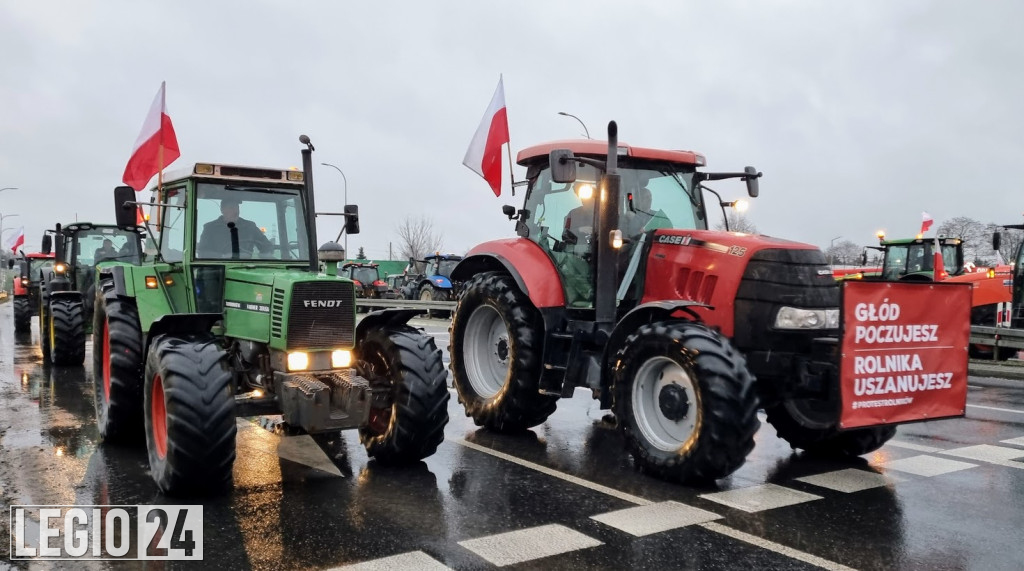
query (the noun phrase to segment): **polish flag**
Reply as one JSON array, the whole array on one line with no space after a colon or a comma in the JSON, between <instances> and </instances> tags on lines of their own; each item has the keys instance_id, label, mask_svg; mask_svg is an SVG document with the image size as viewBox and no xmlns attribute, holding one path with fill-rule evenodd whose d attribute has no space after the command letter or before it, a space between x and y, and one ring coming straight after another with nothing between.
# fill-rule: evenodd
<instances>
[{"instance_id":1,"label":"polish flag","mask_svg":"<svg viewBox=\"0 0 1024 571\"><path fill-rule=\"evenodd\" d=\"M7 241L5 245L8 248L13 252L16 252L19 248L23 246L25 241L24 236L24 227L20 227L16 234L12 235Z\"/></svg>"},{"instance_id":2,"label":"polish flag","mask_svg":"<svg viewBox=\"0 0 1024 571\"><path fill-rule=\"evenodd\" d=\"M924 234L929 230L933 223L933 219L927 212L922 212L922 224L920 234Z\"/></svg>"},{"instance_id":3,"label":"polish flag","mask_svg":"<svg viewBox=\"0 0 1024 571\"><path fill-rule=\"evenodd\" d=\"M509 142L509 132L503 90L503 81L500 76L498 85L477 130L474 135L462 163L487 181L496 196L500 196L501 190L501 146Z\"/></svg>"},{"instance_id":4,"label":"polish flag","mask_svg":"<svg viewBox=\"0 0 1024 571\"><path fill-rule=\"evenodd\" d=\"M162 81L160 89L152 104L123 175L123 182L138 191L144 190L149 180L180 156L178 145L171 120L167 112L165 100L165 82Z\"/></svg>"}]
</instances>

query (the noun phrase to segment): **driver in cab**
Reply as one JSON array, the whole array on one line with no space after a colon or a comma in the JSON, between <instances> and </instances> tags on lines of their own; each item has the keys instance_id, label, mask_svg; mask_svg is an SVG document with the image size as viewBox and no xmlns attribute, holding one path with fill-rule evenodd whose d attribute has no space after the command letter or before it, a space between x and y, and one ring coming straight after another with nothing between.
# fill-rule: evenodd
<instances>
[{"instance_id":1,"label":"driver in cab","mask_svg":"<svg viewBox=\"0 0 1024 571\"><path fill-rule=\"evenodd\" d=\"M202 231L197 248L197 256L201 258L233 258L232 245L232 229L237 230L238 248L238 258L252 258L255 249L264 254L273 252L274 246L255 223L239 216L240 199L234 198L225 198L220 201L221 216L216 219L205 224Z\"/></svg>"}]
</instances>

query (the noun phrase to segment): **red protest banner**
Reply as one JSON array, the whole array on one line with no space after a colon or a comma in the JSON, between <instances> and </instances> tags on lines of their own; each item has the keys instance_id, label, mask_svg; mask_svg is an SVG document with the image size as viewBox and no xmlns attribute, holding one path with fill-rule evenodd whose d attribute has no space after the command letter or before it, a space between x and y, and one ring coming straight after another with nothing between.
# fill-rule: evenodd
<instances>
[{"instance_id":1,"label":"red protest banner","mask_svg":"<svg viewBox=\"0 0 1024 571\"><path fill-rule=\"evenodd\" d=\"M971 289L968 284L847 281L843 283L841 366L841 408L840 425L842 429L960 416L965 412L967 388L968 342L970 330Z\"/></svg>"}]
</instances>

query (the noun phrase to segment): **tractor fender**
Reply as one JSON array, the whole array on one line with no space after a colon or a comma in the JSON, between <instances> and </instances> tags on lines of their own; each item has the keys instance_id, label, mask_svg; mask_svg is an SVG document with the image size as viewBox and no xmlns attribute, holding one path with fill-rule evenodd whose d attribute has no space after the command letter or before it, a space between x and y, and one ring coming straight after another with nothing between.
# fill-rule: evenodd
<instances>
[{"instance_id":1,"label":"tractor fender","mask_svg":"<svg viewBox=\"0 0 1024 571\"><path fill-rule=\"evenodd\" d=\"M386 309L370 312L357 323L356 328L355 342L357 347L370 330L383 329L388 327L405 325L409 320L419 315L426 313L427 309L386 308Z\"/></svg>"},{"instance_id":2,"label":"tractor fender","mask_svg":"<svg viewBox=\"0 0 1024 571\"><path fill-rule=\"evenodd\" d=\"M473 248L452 272L452 279L456 281L467 281L475 274L486 271L504 271L514 279L517 285L530 299L536 308L565 307L565 298L559 273L551 259L537 244L524 238L512 238L487 242Z\"/></svg>"},{"instance_id":3,"label":"tractor fender","mask_svg":"<svg viewBox=\"0 0 1024 571\"><path fill-rule=\"evenodd\" d=\"M58 299L84 300L84 297L81 292L74 290L64 290L60 291L55 291L49 292L48 300L51 301Z\"/></svg>"},{"instance_id":4,"label":"tractor fender","mask_svg":"<svg viewBox=\"0 0 1024 571\"><path fill-rule=\"evenodd\" d=\"M205 333L209 332L215 323L223 319L223 315L219 313L192 313L188 314L167 314L153 321L145 338L145 344L142 355L144 360L148 352L149 347L153 339L162 334L176 334Z\"/></svg>"},{"instance_id":5,"label":"tractor fender","mask_svg":"<svg viewBox=\"0 0 1024 571\"><path fill-rule=\"evenodd\" d=\"M121 265L107 266L99 270L101 280L109 277L113 282L115 294L119 296L126 296L130 297L134 296L134 287L129 288L128 285L132 280L126 280L125 271L125 266Z\"/></svg>"},{"instance_id":6,"label":"tractor fender","mask_svg":"<svg viewBox=\"0 0 1024 571\"><path fill-rule=\"evenodd\" d=\"M657 301L641 304L629 311L616 325L609 337L604 349L603 362L605 366L602 369L605 375L611 374L614 356L628 336L641 325L664 319L679 318L700 322L700 318L692 309L697 307L711 309L709 305L700 302L684 300L675 300L673 301ZM682 312L683 316L674 315L678 312ZM602 383L607 387L611 383Z\"/></svg>"}]
</instances>

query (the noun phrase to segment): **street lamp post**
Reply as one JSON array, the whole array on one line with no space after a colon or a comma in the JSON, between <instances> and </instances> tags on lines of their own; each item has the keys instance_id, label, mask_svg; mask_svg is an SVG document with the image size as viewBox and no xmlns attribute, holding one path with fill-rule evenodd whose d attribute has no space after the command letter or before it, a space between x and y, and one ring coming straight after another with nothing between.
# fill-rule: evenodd
<instances>
[{"instance_id":1,"label":"street lamp post","mask_svg":"<svg viewBox=\"0 0 1024 571\"><path fill-rule=\"evenodd\" d=\"M834 246L834 242L843 236L837 236L830 241L829 256L829 261L830 267L834 267L834 252L833 248Z\"/></svg>"},{"instance_id":2,"label":"street lamp post","mask_svg":"<svg viewBox=\"0 0 1024 571\"><path fill-rule=\"evenodd\" d=\"M0 290L6 291L6 264L0 262L0 286ZM6 215L0 215L0 243L2 243L3 227L3 221L5 218L18 216L18 214L8 214ZM0 261L3 262L3 257L0 255ZM7 189L0 189L1 191Z\"/></svg>"},{"instance_id":3,"label":"street lamp post","mask_svg":"<svg viewBox=\"0 0 1024 571\"><path fill-rule=\"evenodd\" d=\"M589 136L589 131L583 121L574 115L564 112L559 111L558 114L564 116L570 117L576 120L583 128L585 132L587 139L591 139L590 134Z\"/></svg>"},{"instance_id":4,"label":"street lamp post","mask_svg":"<svg viewBox=\"0 0 1024 571\"><path fill-rule=\"evenodd\" d=\"M339 172L343 179L344 185L343 187L344 191L344 205L348 205L347 196L347 178L344 173L340 168L335 165L328 163L320 163L324 166L327 166L333 168ZM348 252L347 241L348 234L346 231L345 236L344 245L346 258L350 257Z\"/></svg>"}]
</instances>

